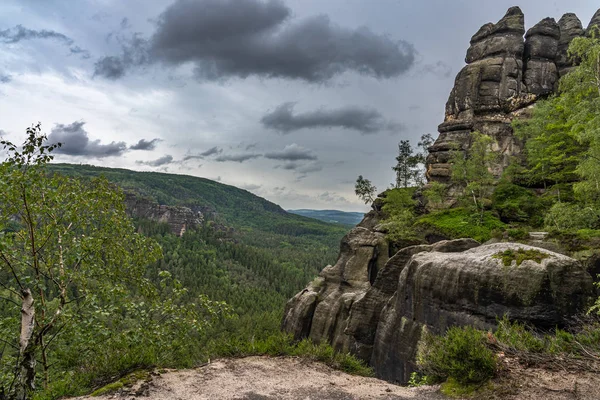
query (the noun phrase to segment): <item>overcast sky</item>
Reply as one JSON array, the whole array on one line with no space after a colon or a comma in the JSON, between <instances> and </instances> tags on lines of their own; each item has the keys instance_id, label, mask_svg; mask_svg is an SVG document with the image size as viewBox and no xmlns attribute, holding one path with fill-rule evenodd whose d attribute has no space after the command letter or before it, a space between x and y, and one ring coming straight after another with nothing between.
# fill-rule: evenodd
<instances>
[{"instance_id":1,"label":"overcast sky","mask_svg":"<svg viewBox=\"0 0 600 400\"><path fill-rule=\"evenodd\" d=\"M443 121L444 106L456 75L463 65L470 38L482 24L499 20L510 6L519 5L525 13L526 29L548 15L558 20L564 12L575 12L586 26L599 5L589 0L550 1L462 0L7 0L0 0L0 135L20 143L28 126L39 120L50 140L64 142L56 161L201 176L243 188L285 207L364 211L368 209L353 194L354 181L360 173L382 190L394 180L393 166L399 140L410 139L414 146L424 132L437 136L436 126Z\"/></svg>"}]
</instances>

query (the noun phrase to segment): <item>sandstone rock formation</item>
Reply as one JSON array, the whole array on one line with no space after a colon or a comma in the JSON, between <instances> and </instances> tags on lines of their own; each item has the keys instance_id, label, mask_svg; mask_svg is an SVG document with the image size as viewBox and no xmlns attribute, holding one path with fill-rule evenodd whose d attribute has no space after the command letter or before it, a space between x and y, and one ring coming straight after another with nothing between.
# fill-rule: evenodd
<instances>
[{"instance_id":1,"label":"sandstone rock formation","mask_svg":"<svg viewBox=\"0 0 600 400\"><path fill-rule=\"evenodd\" d=\"M566 256L540 249L548 257L540 263L528 259L520 265L505 266L496 254L509 249L535 249L522 244L502 243L481 246L471 238L405 247L390 257L383 233L358 226L343 239L339 259L335 265L326 267L315 281L289 301L284 314L283 329L293 334L297 339L308 337L317 342L327 341L339 351L351 352L367 362L375 369L377 376L391 381L406 382L415 368L414 358L423 329L442 334L448 327L470 325L485 329L494 327L497 319L506 314L512 318L546 328L564 325L567 318L585 307L593 291L592 279L579 262Z\"/></svg>"},{"instance_id":2,"label":"sandstone rock formation","mask_svg":"<svg viewBox=\"0 0 600 400\"><path fill-rule=\"evenodd\" d=\"M430 150L427 162L427 178L433 181L448 182L450 178L452 152L458 150L468 151L471 144L471 132L478 131L493 138L492 150L501 155L499 163L493 167L493 173L498 177L508 164L511 157L520 154L523 144L514 137L511 125L512 120L526 115L528 109L537 99L556 92L559 78L570 70L576 62L568 58L567 49L574 37L582 36L594 26L600 25L600 9L593 17L585 32L580 21L573 13L565 14L557 24L553 18L545 18L525 33L524 16L519 7L511 7L499 22L484 24L472 38L465 59L467 64L458 74L446 105L445 120L438 128L439 136Z\"/></svg>"},{"instance_id":3,"label":"sandstone rock formation","mask_svg":"<svg viewBox=\"0 0 600 400\"><path fill-rule=\"evenodd\" d=\"M186 207L178 207L174 206L160 205L154 202L131 193L127 191L125 201L127 215L133 218L144 218L159 222L168 224L172 233L178 236L182 236L186 230L202 223L203 217L202 212L195 212Z\"/></svg>"}]
</instances>

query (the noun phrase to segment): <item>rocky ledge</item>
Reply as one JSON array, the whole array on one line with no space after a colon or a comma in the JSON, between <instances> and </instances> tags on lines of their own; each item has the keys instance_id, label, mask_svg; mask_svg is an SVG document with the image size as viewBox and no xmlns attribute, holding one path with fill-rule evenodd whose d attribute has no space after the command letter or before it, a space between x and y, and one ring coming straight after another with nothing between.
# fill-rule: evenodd
<instances>
[{"instance_id":1,"label":"rocky ledge","mask_svg":"<svg viewBox=\"0 0 600 400\"><path fill-rule=\"evenodd\" d=\"M424 329L441 335L448 327L469 325L485 329L494 329L497 319L505 316L543 328L567 325L569 317L586 308L594 290L591 276L579 262L569 257L543 249L516 243L501 243L482 245L471 239L442 241L429 245L408 246L392 254L383 234L369 227L373 225L368 216L363 224L353 229L342 241L339 259L335 265L326 267L315 280L287 303L282 328L299 339L307 337L317 342L327 341L339 351L350 352L369 363L374 369L378 377L391 381L405 383L415 369L414 360L418 343ZM524 260L518 266L514 260L508 265L498 254L508 251L519 252L533 250L542 254L542 260Z\"/></svg>"}]
</instances>

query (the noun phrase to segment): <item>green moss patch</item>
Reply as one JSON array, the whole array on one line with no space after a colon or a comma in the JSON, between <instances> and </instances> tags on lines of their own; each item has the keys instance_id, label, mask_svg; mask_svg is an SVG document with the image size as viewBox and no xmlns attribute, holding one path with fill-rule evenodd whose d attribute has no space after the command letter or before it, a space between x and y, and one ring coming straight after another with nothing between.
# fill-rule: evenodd
<instances>
[{"instance_id":1,"label":"green moss patch","mask_svg":"<svg viewBox=\"0 0 600 400\"><path fill-rule=\"evenodd\" d=\"M516 261L516 265L520 266L524 260L532 260L540 264L543 259L550 257L550 255L541 251L533 249L526 250L522 248L518 248L520 249L514 250L510 249L497 253L492 256L493 258L502 260L504 266L510 266L514 260Z\"/></svg>"},{"instance_id":2,"label":"green moss patch","mask_svg":"<svg viewBox=\"0 0 600 400\"><path fill-rule=\"evenodd\" d=\"M492 238L494 230L504 230L506 225L501 221L491 212L485 212L482 217L479 213L474 213L470 210L465 208L455 208L437 212L433 212L419 218L414 225L422 231L428 231L446 236L452 239L465 238L469 237L481 242L484 242Z\"/></svg>"},{"instance_id":3,"label":"green moss patch","mask_svg":"<svg viewBox=\"0 0 600 400\"><path fill-rule=\"evenodd\" d=\"M113 393L123 388L133 386L136 382L150 378L149 377L149 371L137 371L132 373L125 376L117 381L104 386L94 391L91 395L95 397L107 394Z\"/></svg>"}]
</instances>

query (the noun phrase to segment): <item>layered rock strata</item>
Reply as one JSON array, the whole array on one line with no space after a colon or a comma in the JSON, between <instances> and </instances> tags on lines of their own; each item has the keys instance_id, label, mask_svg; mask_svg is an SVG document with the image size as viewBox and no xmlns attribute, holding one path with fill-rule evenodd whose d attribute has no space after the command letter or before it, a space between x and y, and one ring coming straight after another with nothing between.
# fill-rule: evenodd
<instances>
[{"instance_id":1,"label":"layered rock strata","mask_svg":"<svg viewBox=\"0 0 600 400\"><path fill-rule=\"evenodd\" d=\"M545 328L565 325L568 318L586 307L593 293L592 278L578 261L563 255L521 244L505 243L482 245L471 239L443 241L430 245L417 245L403 248L390 257L383 234L372 229L357 226L343 239L339 259L335 265L326 267L315 280L287 303L282 328L299 339L307 337L317 342L328 342L338 351L353 353L370 364L379 378L405 383L415 369L414 360L419 340L424 330L442 334L448 327L469 325L485 329L494 329L497 319L507 314L510 318ZM540 263L530 260L505 266L499 255L505 250L534 249L547 256Z\"/></svg>"},{"instance_id":2,"label":"layered rock strata","mask_svg":"<svg viewBox=\"0 0 600 400\"><path fill-rule=\"evenodd\" d=\"M568 46L575 37L582 36L600 24L600 11L596 13L585 31L575 13L564 14L557 24L553 18L545 18L525 33L524 16L519 7L511 7L500 21L483 25L472 38L465 59L467 64L458 74L446 105L445 120L438 128L439 136L432 147L426 163L427 177L430 181L449 182L451 173L451 159L454 151L461 150L468 152L471 145L472 132L478 131L493 138L492 150L500 155L498 163L491 170L499 177L512 158L521 154L522 143L514 137L511 123L513 119L526 116L528 108L538 99L556 92L559 78L570 71L578 62L569 58L567 52Z\"/></svg>"}]
</instances>

